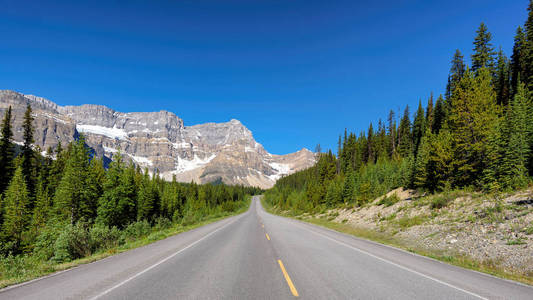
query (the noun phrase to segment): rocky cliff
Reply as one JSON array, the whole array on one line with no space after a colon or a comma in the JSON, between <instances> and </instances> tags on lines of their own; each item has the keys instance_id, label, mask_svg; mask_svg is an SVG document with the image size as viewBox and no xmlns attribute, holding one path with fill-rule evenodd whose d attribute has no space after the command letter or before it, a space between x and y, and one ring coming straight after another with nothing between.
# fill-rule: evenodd
<instances>
[{"instance_id":1,"label":"rocky cliff","mask_svg":"<svg viewBox=\"0 0 533 300\"><path fill-rule=\"evenodd\" d=\"M32 106L35 120L35 145L44 150L50 147L55 147L59 142L66 144L74 140L81 132L86 138L87 143L100 156L112 158L119 150L125 158L152 172L158 170L164 178L170 179L175 175L178 181L203 183L221 181L227 184L239 184L269 188L282 176L312 166L315 161L313 153L306 149L286 155L274 155L267 152L262 145L256 142L251 132L238 119L223 123L209 123L185 127L183 120L169 111L121 113L102 105L59 106L53 102L40 97L5 90L0 92L0 114L8 107L12 105L13 115L14 138L17 143L22 141L22 120L27 103Z\"/></svg>"}]
</instances>

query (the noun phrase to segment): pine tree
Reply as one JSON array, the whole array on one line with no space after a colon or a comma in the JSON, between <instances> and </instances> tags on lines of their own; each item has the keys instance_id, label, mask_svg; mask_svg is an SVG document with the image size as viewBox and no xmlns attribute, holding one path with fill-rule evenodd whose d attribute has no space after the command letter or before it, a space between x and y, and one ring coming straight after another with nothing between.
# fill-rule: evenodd
<instances>
[{"instance_id":1,"label":"pine tree","mask_svg":"<svg viewBox=\"0 0 533 300\"><path fill-rule=\"evenodd\" d=\"M443 95L440 95L437 100L434 111L433 125L431 126L433 134L438 134L440 131L442 127L445 122L446 116L446 112L444 100L442 96Z\"/></svg>"},{"instance_id":2,"label":"pine tree","mask_svg":"<svg viewBox=\"0 0 533 300\"><path fill-rule=\"evenodd\" d=\"M500 163L502 168L502 176L501 180L504 187L519 188L527 184L528 180L527 176L528 172L527 167L527 163L530 155L530 151L528 137L528 102L526 89L524 84L520 83L518 87L517 92L508 110L505 120L505 130L503 135L506 139L504 145L503 158Z\"/></svg>"},{"instance_id":3,"label":"pine tree","mask_svg":"<svg viewBox=\"0 0 533 300\"><path fill-rule=\"evenodd\" d=\"M442 190L451 185L453 168L453 139L452 134L446 129L442 129L437 135L433 134L431 140L427 139L430 143L427 167L426 166L427 173L426 186L430 191Z\"/></svg>"},{"instance_id":4,"label":"pine tree","mask_svg":"<svg viewBox=\"0 0 533 300\"><path fill-rule=\"evenodd\" d=\"M36 197L35 208L33 212L32 222L32 226L35 230L44 226L48 220L50 211L51 211L52 198L50 195L47 182L42 171L37 181L36 193Z\"/></svg>"},{"instance_id":5,"label":"pine tree","mask_svg":"<svg viewBox=\"0 0 533 300\"><path fill-rule=\"evenodd\" d=\"M394 112L393 110L390 110L388 118L388 135L389 141L388 152L390 157L394 156L396 152L396 122Z\"/></svg>"},{"instance_id":6,"label":"pine tree","mask_svg":"<svg viewBox=\"0 0 533 300\"><path fill-rule=\"evenodd\" d=\"M432 136L431 132L428 127L425 134L422 137L420 143L418 152L415 161L413 181L414 186L418 188L428 188L428 166L431 147Z\"/></svg>"},{"instance_id":7,"label":"pine tree","mask_svg":"<svg viewBox=\"0 0 533 300\"><path fill-rule=\"evenodd\" d=\"M134 171L134 167L130 166L125 172L120 152L112 157L114 159L106 173L106 177L103 186L103 194L98 201L97 218L97 223L103 224L109 226L116 226L121 229L128 224L136 220L137 195L136 193L138 186L136 182L137 173Z\"/></svg>"},{"instance_id":8,"label":"pine tree","mask_svg":"<svg viewBox=\"0 0 533 300\"><path fill-rule=\"evenodd\" d=\"M432 132L432 129L434 121L434 101L433 92L432 92L429 99L428 98L428 103L426 109L426 116L425 114L426 122L426 127L429 128L430 132Z\"/></svg>"},{"instance_id":9,"label":"pine tree","mask_svg":"<svg viewBox=\"0 0 533 300\"><path fill-rule=\"evenodd\" d=\"M22 170L24 177L26 181L28 191L31 199L32 199L34 195L35 179L37 177L35 172L36 170L34 162L35 158L34 152L31 145L35 142L33 137L34 133L32 109L29 103L24 115L23 124L23 143L21 151L21 162ZM30 199L30 207L33 207L32 202Z\"/></svg>"},{"instance_id":10,"label":"pine tree","mask_svg":"<svg viewBox=\"0 0 533 300\"><path fill-rule=\"evenodd\" d=\"M368 129L367 140L367 152L366 161L368 163L374 163L376 158L375 147L376 147L375 142L374 132L373 127L371 122Z\"/></svg>"},{"instance_id":11,"label":"pine tree","mask_svg":"<svg viewBox=\"0 0 533 300\"><path fill-rule=\"evenodd\" d=\"M507 106L509 102L510 92L510 66L509 62L507 58L503 53L500 47L498 55L496 70L496 77L494 81L495 88L497 96L497 103L502 106Z\"/></svg>"},{"instance_id":12,"label":"pine tree","mask_svg":"<svg viewBox=\"0 0 533 300\"><path fill-rule=\"evenodd\" d=\"M5 194L4 204L5 208L4 209L3 234L5 238L14 242L15 244L15 249L20 249L23 233L29 223L30 215L28 210L29 202L29 195L24 178L21 167L17 168Z\"/></svg>"},{"instance_id":13,"label":"pine tree","mask_svg":"<svg viewBox=\"0 0 533 300\"><path fill-rule=\"evenodd\" d=\"M7 185L11 178L13 171L13 145L12 141L13 135L11 124L12 112L11 105L5 112L4 118L2 122L0 144L0 195L7 187Z\"/></svg>"},{"instance_id":14,"label":"pine tree","mask_svg":"<svg viewBox=\"0 0 533 300\"><path fill-rule=\"evenodd\" d=\"M157 195L155 190L154 185L151 181L147 171L146 170L143 180L139 189L139 193L138 198L139 204L137 208L137 220L151 220L155 215L157 211ZM200 199L200 201L196 201L197 206L196 208L200 209L205 207L205 203L204 199Z\"/></svg>"},{"instance_id":15,"label":"pine tree","mask_svg":"<svg viewBox=\"0 0 533 300\"><path fill-rule=\"evenodd\" d=\"M453 136L454 152L455 158L454 163L456 174L455 179L455 183L461 186L477 183L480 178L486 162L485 158L487 153L486 144L490 133L497 122L499 122L500 109L496 102L496 96L493 88L491 84L491 77L488 69L483 68L478 70L476 78L468 69L453 95L451 100L451 110L448 122L449 127Z\"/></svg>"},{"instance_id":16,"label":"pine tree","mask_svg":"<svg viewBox=\"0 0 533 300\"><path fill-rule=\"evenodd\" d=\"M412 142L411 127L411 123L409 115L409 106L406 106L402 119L401 119L398 131L398 146L399 154L403 157L407 157L412 151Z\"/></svg>"},{"instance_id":17,"label":"pine tree","mask_svg":"<svg viewBox=\"0 0 533 300\"><path fill-rule=\"evenodd\" d=\"M419 146L422 138L426 130L426 123L424 111L420 99L419 104L413 123L413 132L412 132L414 151L414 156L416 157L417 155Z\"/></svg>"},{"instance_id":18,"label":"pine tree","mask_svg":"<svg viewBox=\"0 0 533 300\"><path fill-rule=\"evenodd\" d=\"M530 1L528 8L528 17L524 26L525 34L525 42L522 49L524 53L524 76L521 77L524 82L526 83L526 87L530 92L533 91L533 1Z\"/></svg>"},{"instance_id":19,"label":"pine tree","mask_svg":"<svg viewBox=\"0 0 533 300\"><path fill-rule=\"evenodd\" d=\"M525 67L526 59L526 55L525 50L526 38L524 33L521 27L518 27L514 40L513 52L511 58L511 83L512 95L514 96L518 88L519 78L527 79L526 71Z\"/></svg>"},{"instance_id":20,"label":"pine tree","mask_svg":"<svg viewBox=\"0 0 533 300\"><path fill-rule=\"evenodd\" d=\"M58 220L68 220L70 224L74 224L80 220L90 220L95 218L96 214L96 203L97 199L92 191L93 187L92 176L90 172L90 156L88 150L85 146L84 137L82 135L72 146L65 168L63 176L57 188L54 199L54 212Z\"/></svg>"},{"instance_id":21,"label":"pine tree","mask_svg":"<svg viewBox=\"0 0 533 300\"><path fill-rule=\"evenodd\" d=\"M476 73L476 72L482 68L487 68L492 76L494 73L494 56L495 54L494 49L491 43L492 36L484 23L481 23L477 31L476 32L477 34L474 41L474 47L472 57L472 72Z\"/></svg>"},{"instance_id":22,"label":"pine tree","mask_svg":"<svg viewBox=\"0 0 533 300\"><path fill-rule=\"evenodd\" d=\"M446 99L450 99L450 98L454 91L457 85L463 76L466 70L466 66L464 62L464 57L458 48L455 52L451 62L451 66L448 78L448 82L446 90Z\"/></svg>"}]
</instances>

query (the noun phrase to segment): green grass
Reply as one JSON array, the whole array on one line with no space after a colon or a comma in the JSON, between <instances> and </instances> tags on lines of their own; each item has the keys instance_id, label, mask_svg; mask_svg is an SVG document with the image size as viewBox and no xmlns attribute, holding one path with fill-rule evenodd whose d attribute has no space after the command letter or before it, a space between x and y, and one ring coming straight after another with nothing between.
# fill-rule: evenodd
<instances>
[{"instance_id":1,"label":"green grass","mask_svg":"<svg viewBox=\"0 0 533 300\"><path fill-rule=\"evenodd\" d=\"M392 246L401 249L461 267L493 275L494 276L517 281L531 285L533 285L533 274L526 274L520 273L520 270L505 270L497 260L490 260L478 261L468 256L455 253L450 253L443 250L438 250L414 247L407 242L387 232L380 232L363 228L355 227L351 225L343 223L339 223L317 218L304 218L303 221L348 234L361 238ZM403 221L405 226L419 223L423 221L425 217L408 218ZM270 206L269 204L262 201L264 207L268 212L284 216L287 216L274 207Z\"/></svg>"},{"instance_id":2,"label":"green grass","mask_svg":"<svg viewBox=\"0 0 533 300\"><path fill-rule=\"evenodd\" d=\"M174 224L169 228L154 231L146 235L139 238L126 241L123 245L107 249L93 254L89 256L64 263L56 263L51 260L44 261L34 255L30 255L0 258L0 288L27 281L56 272L72 268L84 264L96 261L107 257L152 243L186 231L212 223L244 212L249 208L250 202L250 197L248 197L247 204L235 212L227 213L220 213L215 215L207 216L201 220L199 220L192 224L183 225L179 224Z\"/></svg>"},{"instance_id":3,"label":"green grass","mask_svg":"<svg viewBox=\"0 0 533 300\"><path fill-rule=\"evenodd\" d=\"M527 243L521 238L518 238L513 240L508 240L506 244L507 245L522 245Z\"/></svg>"},{"instance_id":4,"label":"green grass","mask_svg":"<svg viewBox=\"0 0 533 300\"><path fill-rule=\"evenodd\" d=\"M398 225L402 230L414 226L420 225L424 223L428 220L428 216L423 216L419 215L417 216L411 217L405 216L398 219L397 222Z\"/></svg>"},{"instance_id":5,"label":"green grass","mask_svg":"<svg viewBox=\"0 0 533 300\"><path fill-rule=\"evenodd\" d=\"M396 193L393 194L393 195L386 197L388 196L385 196L380 200L377 202L377 205L384 205L385 207L389 207L395 204L400 201L400 200Z\"/></svg>"}]
</instances>

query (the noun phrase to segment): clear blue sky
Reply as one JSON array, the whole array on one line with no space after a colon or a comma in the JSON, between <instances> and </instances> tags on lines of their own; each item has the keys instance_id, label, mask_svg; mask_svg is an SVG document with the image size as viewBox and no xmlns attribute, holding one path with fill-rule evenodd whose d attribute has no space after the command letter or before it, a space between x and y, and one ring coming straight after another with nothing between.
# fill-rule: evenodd
<instances>
[{"instance_id":1,"label":"clear blue sky","mask_svg":"<svg viewBox=\"0 0 533 300\"><path fill-rule=\"evenodd\" d=\"M528 0L429 1L425 0L341 1L286 0L274 1L178 1L85 1L50 2L46 1L0 0L0 88L47 97L61 105L90 103L103 104L120 111L173 111L189 125L212 121L219 122L240 119L269 152L280 154L296 151L303 147L311 149L319 142L325 148L336 149L337 136L346 128L358 132L380 118L386 119L389 109L402 110L405 105L416 106L420 97L425 101L432 90L437 94L444 92L451 56L457 47L469 58L475 31L483 20L494 36L493 43L510 55L516 27L525 21Z\"/></svg>"}]
</instances>

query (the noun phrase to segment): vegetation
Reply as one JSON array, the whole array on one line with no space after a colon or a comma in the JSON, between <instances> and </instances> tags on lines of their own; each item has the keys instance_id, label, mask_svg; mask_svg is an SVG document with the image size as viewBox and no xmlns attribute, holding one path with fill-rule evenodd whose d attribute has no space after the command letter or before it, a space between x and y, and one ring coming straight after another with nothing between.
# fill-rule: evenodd
<instances>
[{"instance_id":1,"label":"vegetation","mask_svg":"<svg viewBox=\"0 0 533 300\"><path fill-rule=\"evenodd\" d=\"M346 206L361 206L397 187L411 188L430 193L465 189L487 192L495 192L519 189L530 184L533 173L533 44L533 0L528 7L529 15L524 27L517 30L512 56L508 59L501 50L497 53L491 43L492 36L485 24L479 26L474 39L470 68L460 51L456 50L453 56L445 95L440 95L435 100L432 94L424 107L420 101L412 119L408 105L399 120L391 109L386 123L379 119L377 129L371 123L367 130L358 134L346 131L338 139L337 156L330 151L324 153L317 147L317 164L310 169L279 179L274 188L266 192L266 201L282 210L290 210L295 213L308 212L315 213L331 207ZM431 207L437 209L446 206L450 199L444 195L434 198ZM382 198L379 204L394 205L394 199Z\"/></svg>"},{"instance_id":2,"label":"vegetation","mask_svg":"<svg viewBox=\"0 0 533 300\"><path fill-rule=\"evenodd\" d=\"M194 183L186 184L176 182L175 178L170 182L164 181L156 171L153 175L131 163L126 164L119 153L113 157L113 161L106 170L102 161L87 147L83 135L65 149L59 144L56 149L49 149L44 157L33 146L33 119L30 105L28 106L23 121L24 144L17 149L12 140L11 109L6 110L1 129L0 148L0 286L54 271L72 261L89 260L104 256L109 253L130 248L140 241L144 243L160 239L206 221L238 212L249 205L249 195L260 192L257 188L216 184L199 185Z\"/></svg>"}]
</instances>

